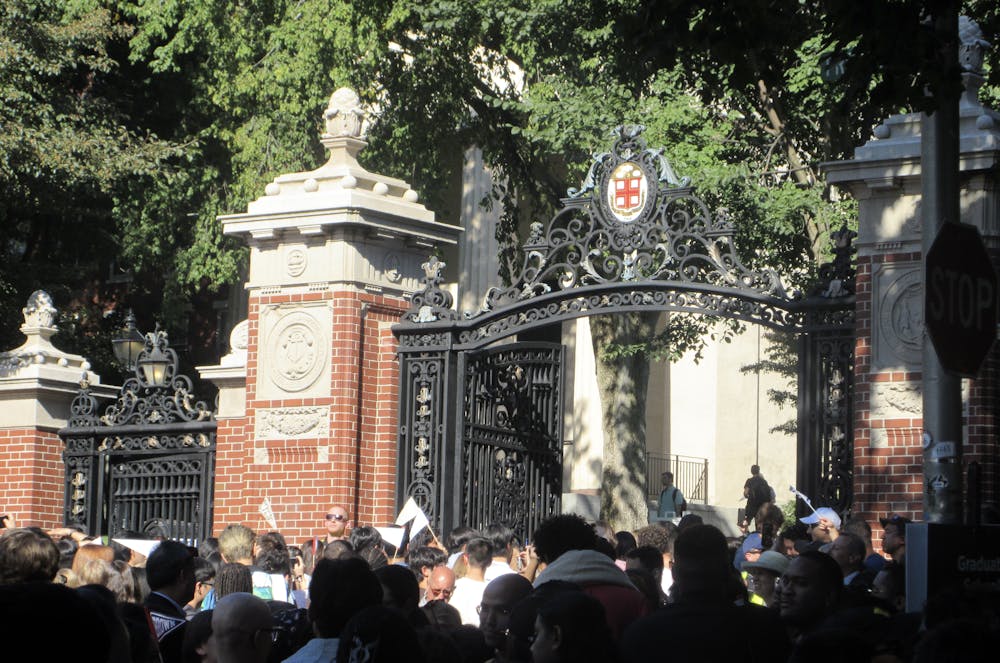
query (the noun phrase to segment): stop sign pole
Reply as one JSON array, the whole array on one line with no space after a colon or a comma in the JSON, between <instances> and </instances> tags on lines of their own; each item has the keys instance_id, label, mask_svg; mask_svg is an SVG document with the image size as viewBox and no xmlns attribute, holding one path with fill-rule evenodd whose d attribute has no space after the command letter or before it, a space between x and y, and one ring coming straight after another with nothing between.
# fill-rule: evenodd
<instances>
[{"instance_id":1,"label":"stop sign pole","mask_svg":"<svg viewBox=\"0 0 1000 663\"><path fill-rule=\"evenodd\" d=\"M961 524L962 520L962 461L961 380L957 375L945 371L927 331L925 323L922 378L923 406L923 498L924 520L931 523ZM943 94L944 86L939 89L935 113L923 116L921 129L922 243L923 254L926 259L941 228L947 223L958 223L960 219L959 188L959 115L957 94ZM958 11L956 2L949 2L935 18L935 30L944 45L940 51L938 64L941 73L953 71L958 62Z\"/></svg>"}]
</instances>

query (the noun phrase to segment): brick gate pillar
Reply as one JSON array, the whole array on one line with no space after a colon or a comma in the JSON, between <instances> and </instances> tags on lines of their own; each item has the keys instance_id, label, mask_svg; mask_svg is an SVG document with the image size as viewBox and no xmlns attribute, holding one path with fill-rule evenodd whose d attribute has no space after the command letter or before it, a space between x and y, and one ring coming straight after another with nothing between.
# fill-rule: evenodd
<instances>
[{"instance_id":1,"label":"brick gate pillar","mask_svg":"<svg viewBox=\"0 0 1000 663\"><path fill-rule=\"evenodd\" d=\"M460 228L436 222L406 182L368 172L356 160L365 145L361 131L364 114L353 90L335 91L324 115L326 130L320 139L330 154L328 162L316 170L279 176L265 188L265 195L249 204L246 213L220 217L225 233L243 238L250 246L248 319L233 331L233 351L217 366L198 369L221 387L218 417L214 530L239 521L258 529L270 529L259 510L267 500L279 530L296 542L319 532L322 516L333 502L347 507L357 524L388 525L395 516L398 370L391 327L408 307L407 297L419 288L421 265L435 248L456 244Z\"/></svg>"},{"instance_id":2,"label":"brick gate pillar","mask_svg":"<svg viewBox=\"0 0 1000 663\"><path fill-rule=\"evenodd\" d=\"M62 456L63 445L56 432L69 422L71 402L79 389L81 379L87 378L96 397L109 397L117 391L116 387L100 384L100 377L89 370L91 365L81 356L64 353L53 346L50 339L57 331L55 324L56 312L49 295L43 291L37 291L30 296L23 311L24 321L20 329L27 339L19 348L0 354L0 499L0 514L10 514L19 526L55 527L64 523L64 468Z\"/></svg>"},{"instance_id":3,"label":"brick gate pillar","mask_svg":"<svg viewBox=\"0 0 1000 663\"><path fill-rule=\"evenodd\" d=\"M859 206L857 297L857 329L854 396L855 422L854 512L878 526L877 518L892 511L922 521L922 350L926 337L924 331L920 202L921 194L921 167L920 114L894 115L875 129L875 138L857 149L853 160L823 164L828 182L851 192ZM960 105L961 179L962 222L977 225L996 264L1000 264L1000 116L979 104L976 94L982 78L967 72L965 92ZM976 380L963 380L964 464L979 460L985 473L984 498L996 504L998 457L997 427L1000 354L995 346Z\"/></svg>"}]
</instances>

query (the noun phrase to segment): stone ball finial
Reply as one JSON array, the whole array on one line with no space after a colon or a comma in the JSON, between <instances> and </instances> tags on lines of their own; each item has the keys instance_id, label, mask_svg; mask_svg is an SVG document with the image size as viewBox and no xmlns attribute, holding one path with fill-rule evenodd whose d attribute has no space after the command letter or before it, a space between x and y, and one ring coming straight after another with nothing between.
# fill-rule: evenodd
<instances>
[{"instance_id":1,"label":"stone ball finial","mask_svg":"<svg viewBox=\"0 0 1000 663\"><path fill-rule=\"evenodd\" d=\"M31 327L54 328L55 319L57 311L53 305L51 296L45 290L37 290L30 295L27 301L27 305L22 310L24 318L24 326Z\"/></svg>"},{"instance_id":2,"label":"stone ball finial","mask_svg":"<svg viewBox=\"0 0 1000 663\"><path fill-rule=\"evenodd\" d=\"M959 16L959 61L965 71L978 74L983 74L983 65L986 48L991 44L984 39L983 32L976 22L966 16Z\"/></svg>"},{"instance_id":3,"label":"stone ball finial","mask_svg":"<svg viewBox=\"0 0 1000 663\"><path fill-rule=\"evenodd\" d=\"M346 87L338 88L331 96L328 106L324 113L325 125L325 135L334 137L341 136L347 136L355 138L362 138L363 123L367 113L361 104L360 98L354 90Z\"/></svg>"}]
</instances>

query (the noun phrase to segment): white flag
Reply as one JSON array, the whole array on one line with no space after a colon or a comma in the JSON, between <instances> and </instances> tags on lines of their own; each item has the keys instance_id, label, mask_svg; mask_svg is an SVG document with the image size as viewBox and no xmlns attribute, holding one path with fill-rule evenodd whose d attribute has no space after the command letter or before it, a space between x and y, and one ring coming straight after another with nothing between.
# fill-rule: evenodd
<instances>
[{"instance_id":1,"label":"white flag","mask_svg":"<svg viewBox=\"0 0 1000 663\"><path fill-rule=\"evenodd\" d=\"M265 497L263 502L259 508L260 513L268 525L269 525L273 531L278 529L273 511L270 502L269 497Z\"/></svg>"},{"instance_id":2,"label":"white flag","mask_svg":"<svg viewBox=\"0 0 1000 663\"><path fill-rule=\"evenodd\" d=\"M132 539L116 538L112 540L125 546L148 558L152 551L160 544L160 540L148 540Z\"/></svg>"},{"instance_id":3,"label":"white flag","mask_svg":"<svg viewBox=\"0 0 1000 663\"><path fill-rule=\"evenodd\" d=\"M403 536L405 531L404 527L383 526L381 527L374 527L381 535L384 542L390 544L398 549L401 545Z\"/></svg>"},{"instance_id":4,"label":"white flag","mask_svg":"<svg viewBox=\"0 0 1000 663\"><path fill-rule=\"evenodd\" d=\"M429 526L429 521L425 514L411 496L404 505L395 522L395 524L400 526L404 525L408 522L413 521L410 531L411 538L423 529Z\"/></svg>"}]
</instances>

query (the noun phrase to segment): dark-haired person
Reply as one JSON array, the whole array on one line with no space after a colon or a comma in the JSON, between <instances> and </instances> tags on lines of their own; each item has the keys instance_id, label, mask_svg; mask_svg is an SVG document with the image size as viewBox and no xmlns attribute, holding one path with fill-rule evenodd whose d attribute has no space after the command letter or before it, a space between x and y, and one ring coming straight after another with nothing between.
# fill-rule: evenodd
<instances>
[{"instance_id":1,"label":"dark-haired person","mask_svg":"<svg viewBox=\"0 0 1000 663\"><path fill-rule=\"evenodd\" d=\"M606 616L614 637L618 638L627 625L648 612L649 606L645 596L640 592L611 558L595 549L597 537L592 526L579 516L570 513L549 518L539 525L534 534L534 547L539 561L548 565L535 578L534 585L537 589L552 581L564 581L577 584L586 593L598 599L604 607Z\"/></svg>"},{"instance_id":2,"label":"dark-haired person","mask_svg":"<svg viewBox=\"0 0 1000 663\"><path fill-rule=\"evenodd\" d=\"M607 623L602 604L594 598L582 592L562 592L538 605L535 626L534 640L530 648L534 663L613 663L616 659L613 639Z\"/></svg>"},{"instance_id":3,"label":"dark-haired person","mask_svg":"<svg viewBox=\"0 0 1000 663\"><path fill-rule=\"evenodd\" d=\"M147 580L151 591L145 602L160 649L164 663L181 663L186 614L183 606L193 598L195 586L195 572L194 557L188 547L178 542L167 540L160 543L148 557L146 565Z\"/></svg>"},{"instance_id":4,"label":"dark-haired person","mask_svg":"<svg viewBox=\"0 0 1000 663\"><path fill-rule=\"evenodd\" d=\"M487 539L477 538L468 542L463 557L467 565L467 572L464 577L457 579L450 603L454 607L460 611L463 624L479 627L479 616L478 611L484 591L487 585L485 579L485 571L492 561L493 553L492 544Z\"/></svg>"},{"instance_id":5,"label":"dark-haired person","mask_svg":"<svg viewBox=\"0 0 1000 663\"><path fill-rule=\"evenodd\" d=\"M492 562L486 570L485 579L487 583L503 575L517 572L512 566L517 541L513 530L502 523L495 523L490 525L485 529L483 534L491 543L493 547L493 557Z\"/></svg>"},{"instance_id":6,"label":"dark-haired person","mask_svg":"<svg viewBox=\"0 0 1000 663\"><path fill-rule=\"evenodd\" d=\"M843 574L839 565L830 555L816 551L806 551L792 560L780 579L777 590L777 597L781 618L788 628L794 640L817 629L822 623L839 609L843 592Z\"/></svg>"},{"instance_id":7,"label":"dark-haired person","mask_svg":"<svg viewBox=\"0 0 1000 663\"><path fill-rule=\"evenodd\" d=\"M516 574L505 574L488 583L481 600L479 625L487 644L500 658L505 651L510 615L515 604L529 595L533 589L530 581Z\"/></svg>"},{"instance_id":8,"label":"dark-haired person","mask_svg":"<svg viewBox=\"0 0 1000 663\"><path fill-rule=\"evenodd\" d=\"M733 586L740 583L731 564L726 538L717 528L709 525L693 525L680 532L674 545L672 603L649 615L638 620L627 629L621 641L623 660L632 661L658 660L661 656L672 661L739 661L767 663L785 660L789 649L787 635L776 612L759 606L735 604Z\"/></svg>"},{"instance_id":9,"label":"dark-haired person","mask_svg":"<svg viewBox=\"0 0 1000 663\"><path fill-rule=\"evenodd\" d=\"M316 563L309 590L310 602L308 613L316 637L285 661L285 663L314 663L320 661L332 661L336 659L341 632L349 620L364 608L382 604L383 592L379 580L363 560L355 557L337 560L323 559Z\"/></svg>"},{"instance_id":10,"label":"dark-haired person","mask_svg":"<svg viewBox=\"0 0 1000 663\"><path fill-rule=\"evenodd\" d=\"M249 593L238 592L220 598L214 610L211 625L214 650L217 663L265 663L271 650L273 626L271 614L265 601Z\"/></svg>"},{"instance_id":11,"label":"dark-haired person","mask_svg":"<svg viewBox=\"0 0 1000 663\"><path fill-rule=\"evenodd\" d=\"M194 560L195 588L193 597L185 606L185 611L189 621L194 615L200 611L202 602L209 591L213 589L215 583L216 571L214 566L209 561L197 556Z\"/></svg>"},{"instance_id":12,"label":"dark-haired person","mask_svg":"<svg viewBox=\"0 0 1000 663\"><path fill-rule=\"evenodd\" d=\"M34 528L18 528L4 531L0 535L0 585L40 582L52 582L59 570L60 555L58 547L52 539L41 530Z\"/></svg>"}]
</instances>

